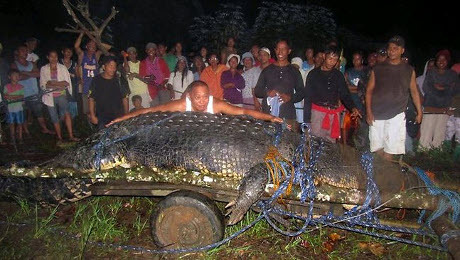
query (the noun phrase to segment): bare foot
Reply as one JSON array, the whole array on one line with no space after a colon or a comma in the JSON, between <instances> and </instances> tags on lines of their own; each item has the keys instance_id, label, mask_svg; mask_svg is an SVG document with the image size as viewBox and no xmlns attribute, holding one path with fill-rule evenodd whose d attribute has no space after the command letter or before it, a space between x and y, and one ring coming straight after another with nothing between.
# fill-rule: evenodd
<instances>
[{"instance_id":1,"label":"bare foot","mask_svg":"<svg viewBox=\"0 0 460 260\"><path fill-rule=\"evenodd\" d=\"M45 134L55 135L55 132L48 129L44 129L46 130L42 130L42 133Z\"/></svg>"},{"instance_id":2,"label":"bare foot","mask_svg":"<svg viewBox=\"0 0 460 260\"><path fill-rule=\"evenodd\" d=\"M70 136L69 141L73 142L77 142L81 140L80 139L75 137L71 137Z\"/></svg>"}]
</instances>

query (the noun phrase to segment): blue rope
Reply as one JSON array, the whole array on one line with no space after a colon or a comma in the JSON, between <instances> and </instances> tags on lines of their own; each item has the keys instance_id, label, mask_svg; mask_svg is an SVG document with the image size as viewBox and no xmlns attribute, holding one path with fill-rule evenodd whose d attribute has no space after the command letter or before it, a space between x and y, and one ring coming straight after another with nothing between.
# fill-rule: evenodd
<instances>
[{"instance_id":1,"label":"blue rope","mask_svg":"<svg viewBox=\"0 0 460 260\"><path fill-rule=\"evenodd\" d=\"M457 223L460 213L460 194L456 192L449 190L443 189L435 186L435 185L431 180L426 174L425 171L417 167L414 167L420 179L423 180L428 190L431 195L439 196L441 197L438 202L438 206L436 210L428 217L425 222L431 229L431 222L438 217L442 215L451 207L453 211L451 217L453 223ZM419 219L420 224L425 214L425 210L422 210Z\"/></svg>"}]
</instances>

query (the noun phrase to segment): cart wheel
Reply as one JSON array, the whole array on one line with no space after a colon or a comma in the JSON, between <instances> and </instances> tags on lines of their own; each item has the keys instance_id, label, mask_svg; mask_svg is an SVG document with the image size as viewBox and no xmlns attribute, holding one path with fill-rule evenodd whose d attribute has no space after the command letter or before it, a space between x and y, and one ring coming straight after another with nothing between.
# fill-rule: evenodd
<instances>
[{"instance_id":1,"label":"cart wheel","mask_svg":"<svg viewBox=\"0 0 460 260\"><path fill-rule=\"evenodd\" d=\"M185 190L181 190L170 194L161 201L157 205L151 216L151 230L154 241L158 246L166 248L189 248L205 246L221 240L224 235L224 218L214 202L203 194Z\"/></svg>"}]
</instances>

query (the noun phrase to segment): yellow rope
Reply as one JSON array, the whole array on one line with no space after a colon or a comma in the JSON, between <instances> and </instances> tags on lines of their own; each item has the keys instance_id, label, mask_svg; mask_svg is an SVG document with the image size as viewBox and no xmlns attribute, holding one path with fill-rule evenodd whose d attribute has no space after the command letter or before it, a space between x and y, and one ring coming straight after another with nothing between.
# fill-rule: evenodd
<instances>
[{"instance_id":1,"label":"yellow rope","mask_svg":"<svg viewBox=\"0 0 460 260\"><path fill-rule=\"evenodd\" d=\"M293 182L295 174L295 169L291 162L283 157L279 152L275 146L271 146L268 151L265 157L265 162L270 173L274 186L275 192L279 188L280 180L286 177L287 175L284 168L279 161L281 161L285 163L289 166L291 171L291 175L289 183L285 193L287 197L291 193L292 189ZM282 198L282 196L279 197Z\"/></svg>"}]
</instances>

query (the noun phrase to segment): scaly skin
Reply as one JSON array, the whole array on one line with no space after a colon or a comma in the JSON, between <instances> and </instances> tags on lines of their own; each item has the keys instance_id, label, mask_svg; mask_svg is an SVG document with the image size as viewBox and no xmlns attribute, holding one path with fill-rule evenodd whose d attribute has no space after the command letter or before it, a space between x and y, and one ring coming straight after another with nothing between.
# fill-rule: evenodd
<instances>
[{"instance_id":1,"label":"scaly skin","mask_svg":"<svg viewBox=\"0 0 460 260\"><path fill-rule=\"evenodd\" d=\"M213 186L203 181L204 177L210 177L213 183L225 183L219 187L235 188L239 182L239 196L232 208L229 223L234 224L241 219L254 202L260 198L268 181L267 169L264 162L267 155L274 143L276 133L282 128L280 124L265 122L244 116L230 116L188 112L186 113L152 113L143 115L121 122L94 134L76 147L69 150L37 168L22 169L22 176L65 178L58 181L50 179L50 184L45 185L42 177L37 179L39 184L32 184L32 180L23 181L22 184L42 191L44 201L49 201L46 189L58 194L59 186L74 185L76 179L86 179L86 184L107 179L127 178L131 181L165 181L173 183L184 183ZM316 167L315 176L316 181L340 187L357 188L364 175L357 162L346 168L337 145L326 144L325 151L321 156ZM282 158L295 161L294 153L301 140L300 135L287 130L282 133L276 148ZM151 170L151 176L139 175L132 177L119 171L109 174L105 173L118 166L129 168L144 167ZM70 193L83 194L82 190L64 188L61 192L67 195L55 196L58 203L63 201L61 197L72 200ZM10 182L3 180L3 186L19 187L22 181ZM0 194L12 196L11 188L5 188ZM15 189L21 194L27 197L26 190ZM318 146L318 138L312 138L314 146ZM34 194L36 200L41 200L40 192ZM17 175L14 170L9 169L9 175ZM101 171L97 171L99 164Z\"/></svg>"}]
</instances>

